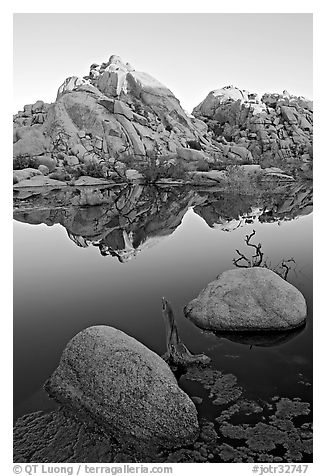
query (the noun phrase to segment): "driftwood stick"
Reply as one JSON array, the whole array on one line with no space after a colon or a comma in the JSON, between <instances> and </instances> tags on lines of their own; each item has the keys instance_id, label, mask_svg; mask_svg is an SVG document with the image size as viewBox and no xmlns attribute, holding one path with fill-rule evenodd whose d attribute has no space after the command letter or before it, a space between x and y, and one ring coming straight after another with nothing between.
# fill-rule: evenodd
<instances>
[{"instance_id":1,"label":"driftwood stick","mask_svg":"<svg viewBox=\"0 0 326 476\"><path fill-rule=\"evenodd\" d=\"M193 355L182 342L179 337L177 326L172 308L169 302L163 296L162 301L162 314L164 319L166 330L166 343L167 351L163 357L170 365L178 367L186 367L190 365L197 364L207 365L211 359L204 354Z\"/></svg>"},{"instance_id":2,"label":"driftwood stick","mask_svg":"<svg viewBox=\"0 0 326 476\"><path fill-rule=\"evenodd\" d=\"M169 302L162 296L162 314L164 318L166 330L166 345L168 354L170 354L177 345L181 342L178 333L177 325L176 325L173 311L171 306Z\"/></svg>"}]
</instances>

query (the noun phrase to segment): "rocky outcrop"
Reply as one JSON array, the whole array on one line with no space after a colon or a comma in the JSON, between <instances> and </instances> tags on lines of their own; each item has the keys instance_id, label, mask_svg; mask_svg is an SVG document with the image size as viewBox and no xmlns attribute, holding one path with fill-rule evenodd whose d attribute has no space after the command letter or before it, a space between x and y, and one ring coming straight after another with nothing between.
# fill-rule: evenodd
<instances>
[{"instance_id":1,"label":"rocky outcrop","mask_svg":"<svg viewBox=\"0 0 326 476\"><path fill-rule=\"evenodd\" d=\"M82 418L90 417L106 431L124 445L129 445L139 449L172 448L193 442L198 434L197 412L192 401L178 386L176 379L168 366L159 356L131 337L116 329L106 326L95 326L84 330L75 336L68 344L63 353L58 367L47 382L45 387L49 395L75 412Z\"/></svg>"},{"instance_id":2,"label":"rocky outcrop","mask_svg":"<svg viewBox=\"0 0 326 476\"><path fill-rule=\"evenodd\" d=\"M32 168L26 168L22 170L15 170L13 174L13 183L15 184L32 178L33 177L38 176L43 174L40 170Z\"/></svg>"},{"instance_id":3,"label":"rocky outcrop","mask_svg":"<svg viewBox=\"0 0 326 476\"><path fill-rule=\"evenodd\" d=\"M36 171L40 173L28 176L30 177L24 177L23 174L16 174L19 172L24 172L29 169L24 169L22 170L14 171L13 178L14 176L14 184L16 184L19 189L23 188L44 187L49 187L57 188L67 186L66 182L59 180L56 176L56 179L43 175L40 170ZM34 170L33 168L29 170ZM15 191L15 185L14 188Z\"/></svg>"},{"instance_id":4,"label":"rocky outcrop","mask_svg":"<svg viewBox=\"0 0 326 476\"><path fill-rule=\"evenodd\" d=\"M220 147L230 146L229 159L234 160L234 146L244 148L252 156L254 161L264 167L273 166L286 166L290 169L300 169L304 172L309 172L312 166L313 112L312 102L302 97L291 96L285 91L281 94L264 94L261 99L256 95L232 86L228 86L209 93L207 97L193 110L193 115L206 123L215 140L221 143Z\"/></svg>"},{"instance_id":5,"label":"rocky outcrop","mask_svg":"<svg viewBox=\"0 0 326 476\"><path fill-rule=\"evenodd\" d=\"M129 168L140 171L142 165L152 158L163 157L166 161L175 160L184 165L186 170L198 170L204 165L210 169L219 169L222 165L235 164L241 165L259 163L264 167L286 165L295 169L301 168L304 174L311 174L312 144L312 102L286 94L280 95L265 95L260 100L257 95L230 86L211 92L203 102L194 109L193 116L189 116L182 108L179 101L167 87L146 73L137 71L128 63L124 63L120 57L112 55L107 63L91 65L89 74L83 77L68 77L59 88L55 103L49 104L39 101L32 105L28 105L14 117L13 151L16 162L25 157L39 160L39 164L53 167L41 161L50 158L54 163L54 167L70 167L71 172L81 165L99 167L103 177L117 179L117 170L111 162L128 163Z\"/></svg>"},{"instance_id":6,"label":"rocky outcrop","mask_svg":"<svg viewBox=\"0 0 326 476\"><path fill-rule=\"evenodd\" d=\"M305 321L307 313L306 303L304 297L296 288L269 269L258 267L225 271L212 282L194 299L185 307L185 315L198 326L205 329L215 331L269 331L293 329L302 325Z\"/></svg>"},{"instance_id":7,"label":"rocky outcrop","mask_svg":"<svg viewBox=\"0 0 326 476\"><path fill-rule=\"evenodd\" d=\"M25 106L23 111L14 116L14 157L26 154L34 157L49 152L60 161L60 153L68 153L82 160L88 153L97 161L104 157L117 157L121 158L131 156L137 161L152 154L157 155L176 153L177 148L189 148L189 141L201 149L209 149L212 154L220 152L205 138L207 128L204 123L187 115L172 92L161 83L146 73L137 71L123 61L118 56L112 55L108 62L91 66L89 74L83 78L73 77L67 78L58 90L56 101L51 106L40 101L33 105Z\"/></svg>"}]
</instances>

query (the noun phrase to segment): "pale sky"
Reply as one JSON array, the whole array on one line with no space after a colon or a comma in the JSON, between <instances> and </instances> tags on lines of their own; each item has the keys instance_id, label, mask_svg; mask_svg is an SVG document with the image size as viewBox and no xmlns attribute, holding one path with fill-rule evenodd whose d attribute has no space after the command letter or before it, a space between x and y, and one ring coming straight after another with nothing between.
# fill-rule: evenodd
<instances>
[{"instance_id":1,"label":"pale sky","mask_svg":"<svg viewBox=\"0 0 326 476\"><path fill-rule=\"evenodd\" d=\"M312 99L312 14L286 13L230 14L215 13L189 14L166 13L82 14L14 14L14 111L21 110L24 105L41 99L47 102L54 102L58 88L67 76L83 76L89 73L89 67L93 62L100 63L107 61L112 54L120 55L125 62L130 62L136 70L147 72L167 86L181 102L182 106L190 112L212 90L231 84L240 88L261 94L265 92L281 92L286 88L291 94L302 95Z\"/></svg>"}]
</instances>

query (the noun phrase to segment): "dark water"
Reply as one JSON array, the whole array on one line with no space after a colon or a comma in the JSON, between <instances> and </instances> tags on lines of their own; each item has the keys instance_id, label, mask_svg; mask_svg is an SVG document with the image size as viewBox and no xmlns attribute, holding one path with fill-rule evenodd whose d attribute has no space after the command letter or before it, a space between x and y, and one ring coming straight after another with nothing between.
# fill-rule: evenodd
<instances>
[{"instance_id":1,"label":"dark water","mask_svg":"<svg viewBox=\"0 0 326 476\"><path fill-rule=\"evenodd\" d=\"M14 223L14 412L16 417L29 412L54 406L42 391L42 385L58 364L62 351L71 337L88 326L103 324L118 328L135 338L160 355L165 352L165 331L161 311L161 296L165 297L173 304L182 340L193 353L204 352L211 357L215 368L235 375L252 399L267 399L273 396L298 397L307 403L312 401L312 238L311 190L305 186L276 196L232 197L220 193L162 190L153 192L134 190L113 195L113 201L90 207L53 203L53 197L28 196L15 202ZM308 320L304 329L280 337L273 335L250 339L240 336L219 337L202 331L184 317L182 309L204 287L220 273L232 268L237 249L247 253L244 237L255 229L255 242L261 242L265 258L274 266L283 258L295 258L295 269L289 272L288 280L302 292L308 304ZM180 384L190 394L205 397L205 392L198 384L182 378ZM199 412L208 417L216 416L219 412L205 398Z\"/></svg>"}]
</instances>

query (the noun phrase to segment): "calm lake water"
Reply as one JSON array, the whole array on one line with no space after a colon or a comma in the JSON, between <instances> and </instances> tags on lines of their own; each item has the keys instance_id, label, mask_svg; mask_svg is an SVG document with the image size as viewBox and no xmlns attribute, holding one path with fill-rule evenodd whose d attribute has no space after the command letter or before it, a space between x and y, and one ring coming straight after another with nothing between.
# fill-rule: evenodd
<instances>
[{"instance_id":1,"label":"calm lake water","mask_svg":"<svg viewBox=\"0 0 326 476\"><path fill-rule=\"evenodd\" d=\"M57 366L62 352L70 338L86 327L103 324L115 327L129 334L160 355L165 352L165 330L161 310L161 297L165 296L173 306L182 340L193 353L204 352L212 358L214 367L220 371L233 373L251 398L265 399L277 395L312 402L312 216L309 206L300 206L305 199L305 189L295 193L295 200L282 197L267 203L237 196L237 206L232 208L230 197L205 192L194 200L191 194L179 197L177 191L160 192L160 205L149 212L148 203L153 204L158 197L139 201L125 213L126 201L113 213L110 203L92 207L51 207L38 204L20 204L14 215L14 406L15 418L26 413L55 406L42 391L42 385ZM272 337L253 342L242 339L237 342L202 331L184 317L182 308L219 274L225 270L234 268L232 261L236 256L236 249L249 254L243 239L255 229L255 242L261 242L264 256L274 266L283 258L295 258L295 269L289 272L288 280L302 292L308 304L308 320L304 329L285 336L281 342ZM181 378L180 384L190 395L205 396L200 387ZM208 405L204 403L198 411L209 417L213 411L218 415L218 408Z\"/></svg>"}]
</instances>

